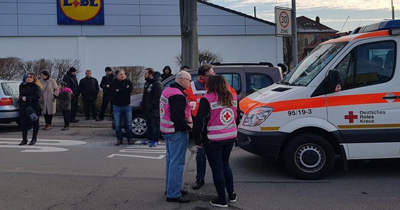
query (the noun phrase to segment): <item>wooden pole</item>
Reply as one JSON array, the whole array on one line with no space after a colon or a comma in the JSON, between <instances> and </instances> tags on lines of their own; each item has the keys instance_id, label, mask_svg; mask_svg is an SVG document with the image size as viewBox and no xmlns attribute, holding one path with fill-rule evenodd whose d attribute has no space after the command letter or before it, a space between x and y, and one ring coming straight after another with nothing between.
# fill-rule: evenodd
<instances>
[{"instance_id":1,"label":"wooden pole","mask_svg":"<svg viewBox=\"0 0 400 210\"><path fill-rule=\"evenodd\" d=\"M181 33L181 43L182 47L181 52L181 61L182 65L187 65L192 69L196 69L199 67L198 44L197 21L197 0L180 0L180 11Z\"/></svg>"}]
</instances>

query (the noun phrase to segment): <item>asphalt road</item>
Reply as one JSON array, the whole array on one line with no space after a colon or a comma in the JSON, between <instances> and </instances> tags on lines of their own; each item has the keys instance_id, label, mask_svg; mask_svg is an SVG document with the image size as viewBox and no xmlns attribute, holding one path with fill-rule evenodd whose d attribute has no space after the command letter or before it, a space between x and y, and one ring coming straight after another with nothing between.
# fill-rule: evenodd
<instances>
[{"instance_id":1,"label":"asphalt road","mask_svg":"<svg viewBox=\"0 0 400 210\"><path fill-rule=\"evenodd\" d=\"M119 209L191 209L200 210L213 209L208 203L211 197L216 195L209 167L207 172L206 185L197 192L190 189L195 179L195 148L192 144L187 151L187 162L184 178L184 185L188 190L192 202L188 204L167 203L164 196L165 184L165 145L162 144L155 148L151 148L137 144L130 146L126 144L116 147L114 132L110 127L110 121L82 121L76 124L68 131L61 131L61 117L56 117L53 124L53 129L49 131L40 131L37 146L18 146L21 136L19 128L14 125L0 125L0 210L40 209L47 210L76 209ZM228 208L233 209L386 209L400 210L400 160L360 161L350 162L349 171L343 171L341 165L337 164L333 173L327 178L317 181L305 181L292 179L279 164L269 163L262 158L236 148L232 152L231 161L235 182L235 190L238 195L238 202Z\"/></svg>"}]
</instances>

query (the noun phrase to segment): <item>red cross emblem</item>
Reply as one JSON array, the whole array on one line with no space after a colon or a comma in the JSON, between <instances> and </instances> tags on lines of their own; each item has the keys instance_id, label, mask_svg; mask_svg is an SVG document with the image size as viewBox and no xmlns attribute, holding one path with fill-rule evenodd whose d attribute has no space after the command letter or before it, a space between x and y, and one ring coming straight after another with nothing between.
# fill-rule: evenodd
<instances>
[{"instance_id":1,"label":"red cross emblem","mask_svg":"<svg viewBox=\"0 0 400 210\"><path fill-rule=\"evenodd\" d=\"M225 120L228 121L231 116L229 112L226 112L224 116Z\"/></svg>"},{"instance_id":2,"label":"red cross emblem","mask_svg":"<svg viewBox=\"0 0 400 210\"><path fill-rule=\"evenodd\" d=\"M345 115L345 119L349 120L349 123L354 123L354 120L357 119L358 119L358 115L354 115L353 111L349 111L349 115Z\"/></svg>"},{"instance_id":3,"label":"red cross emblem","mask_svg":"<svg viewBox=\"0 0 400 210\"><path fill-rule=\"evenodd\" d=\"M234 114L233 110L229 108L226 108L222 110L220 117L221 122L224 124L228 124L232 123L232 122L234 119Z\"/></svg>"}]
</instances>

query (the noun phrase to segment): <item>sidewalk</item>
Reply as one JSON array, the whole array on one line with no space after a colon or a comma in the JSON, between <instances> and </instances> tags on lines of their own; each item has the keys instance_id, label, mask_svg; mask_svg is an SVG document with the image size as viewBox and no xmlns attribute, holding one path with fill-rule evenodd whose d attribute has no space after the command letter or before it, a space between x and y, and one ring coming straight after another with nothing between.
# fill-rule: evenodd
<instances>
[{"instance_id":1,"label":"sidewalk","mask_svg":"<svg viewBox=\"0 0 400 210\"><path fill-rule=\"evenodd\" d=\"M77 116L76 119L80 120L79 122L75 123L70 123L70 127L79 127L98 128L111 128L112 124L112 122L109 117L106 116L103 121L96 121L92 119L88 120L85 120L85 116ZM63 116L58 115L54 115L53 118L52 123L52 127L63 127L64 125L64 123ZM39 122L41 127L45 126L45 121L43 116L40 116Z\"/></svg>"}]
</instances>

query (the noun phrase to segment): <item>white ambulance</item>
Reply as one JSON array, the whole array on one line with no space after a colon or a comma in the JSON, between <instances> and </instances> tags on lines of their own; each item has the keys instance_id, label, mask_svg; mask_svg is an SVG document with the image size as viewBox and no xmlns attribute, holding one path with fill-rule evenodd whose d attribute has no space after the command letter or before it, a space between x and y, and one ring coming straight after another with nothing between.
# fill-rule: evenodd
<instances>
[{"instance_id":1,"label":"white ambulance","mask_svg":"<svg viewBox=\"0 0 400 210\"><path fill-rule=\"evenodd\" d=\"M240 108L244 115L239 126L237 143L241 148L252 153L274 160L281 158L289 172L296 177L302 179L318 179L328 174L333 168L335 161L341 160L347 170L347 160L394 158L400 158L400 70L397 65L400 37L400 20L391 20L359 28L355 34L327 41L321 44L304 59L282 82L257 91L240 102Z\"/></svg>"}]
</instances>

